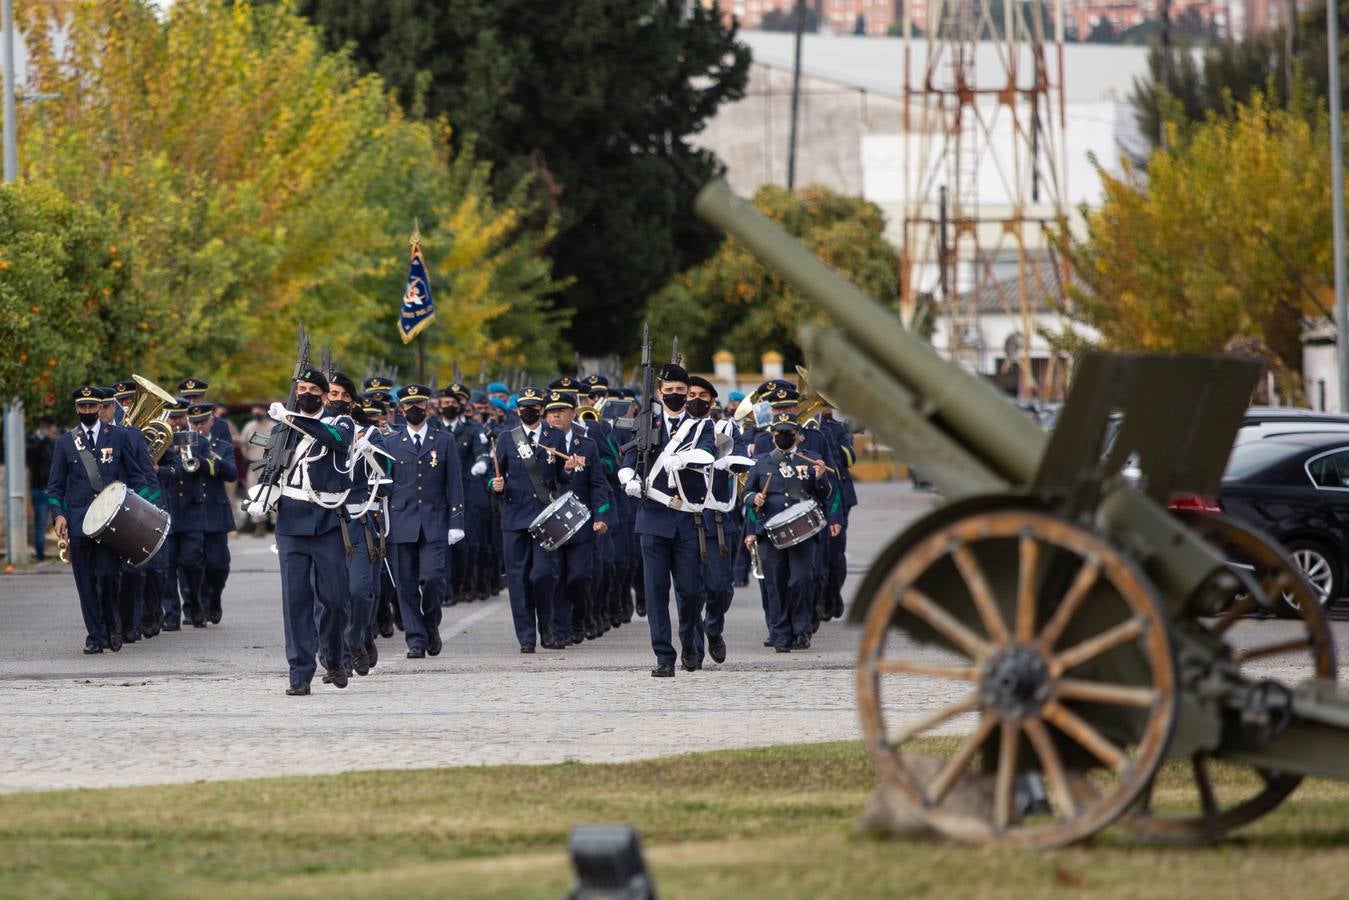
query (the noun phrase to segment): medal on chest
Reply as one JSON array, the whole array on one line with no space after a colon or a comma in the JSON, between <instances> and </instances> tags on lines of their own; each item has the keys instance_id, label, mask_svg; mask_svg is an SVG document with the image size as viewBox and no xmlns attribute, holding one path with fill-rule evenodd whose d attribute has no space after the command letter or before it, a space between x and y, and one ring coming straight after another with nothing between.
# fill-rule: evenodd
<instances>
[{"instance_id":1,"label":"medal on chest","mask_svg":"<svg viewBox=\"0 0 1349 900\"><path fill-rule=\"evenodd\" d=\"M788 460L783 460L779 466L779 470L784 478L790 478L794 477L795 469Z\"/></svg>"},{"instance_id":2,"label":"medal on chest","mask_svg":"<svg viewBox=\"0 0 1349 900\"><path fill-rule=\"evenodd\" d=\"M438 465L437 451L434 449L431 450L430 466L433 468Z\"/></svg>"},{"instance_id":3,"label":"medal on chest","mask_svg":"<svg viewBox=\"0 0 1349 900\"><path fill-rule=\"evenodd\" d=\"M533 451L530 445L525 443L521 443L517 445L519 458L523 460L528 460L533 458Z\"/></svg>"},{"instance_id":4,"label":"medal on chest","mask_svg":"<svg viewBox=\"0 0 1349 900\"><path fill-rule=\"evenodd\" d=\"M110 464L113 460L113 448L109 447L101 448L101 462L105 464Z\"/></svg>"},{"instance_id":5,"label":"medal on chest","mask_svg":"<svg viewBox=\"0 0 1349 900\"><path fill-rule=\"evenodd\" d=\"M803 480L807 478L807 472L809 467L804 465L798 465L796 468L797 473L797 477Z\"/></svg>"}]
</instances>

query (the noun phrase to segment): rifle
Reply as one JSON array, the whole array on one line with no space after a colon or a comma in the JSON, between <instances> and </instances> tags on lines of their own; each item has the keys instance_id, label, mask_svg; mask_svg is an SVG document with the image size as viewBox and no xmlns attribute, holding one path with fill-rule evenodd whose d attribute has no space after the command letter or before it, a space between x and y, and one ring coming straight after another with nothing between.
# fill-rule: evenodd
<instances>
[{"instance_id":1,"label":"rifle","mask_svg":"<svg viewBox=\"0 0 1349 900\"><path fill-rule=\"evenodd\" d=\"M659 429L656 406L655 372L651 358L652 345L650 340L648 323L644 321L643 327L641 352L642 382L642 405L637 417L634 440L638 454L638 467L644 488L647 484L652 453L659 441Z\"/></svg>"},{"instance_id":2,"label":"rifle","mask_svg":"<svg viewBox=\"0 0 1349 900\"><path fill-rule=\"evenodd\" d=\"M294 428L281 426L274 428L266 439L266 452L257 467L260 471L259 484L269 489L261 492L258 499L270 498L271 489L278 485L282 478L298 433ZM292 376L290 390L285 405L287 410L295 411L299 376L310 367L309 353L310 347L309 338L302 324L299 328L299 342L297 358Z\"/></svg>"},{"instance_id":3,"label":"rifle","mask_svg":"<svg viewBox=\"0 0 1349 900\"><path fill-rule=\"evenodd\" d=\"M682 358L679 349L679 339L677 335L672 339L672 349L670 362L673 364L682 366Z\"/></svg>"}]
</instances>

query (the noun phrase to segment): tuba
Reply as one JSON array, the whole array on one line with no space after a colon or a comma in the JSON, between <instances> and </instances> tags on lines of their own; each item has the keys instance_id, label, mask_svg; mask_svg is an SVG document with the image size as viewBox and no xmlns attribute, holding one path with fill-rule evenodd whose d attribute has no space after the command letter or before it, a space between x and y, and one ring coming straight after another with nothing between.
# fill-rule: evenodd
<instances>
[{"instance_id":1,"label":"tuba","mask_svg":"<svg viewBox=\"0 0 1349 900\"><path fill-rule=\"evenodd\" d=\"M158 463L172 442L172 430L165 420L164 407L175 402L175 397L143 376L133 374L132 378L138 386L131 407L126 416L126 425L140 430L146 439L148 452L153 461Z\"/></svg>"}]
</instances>

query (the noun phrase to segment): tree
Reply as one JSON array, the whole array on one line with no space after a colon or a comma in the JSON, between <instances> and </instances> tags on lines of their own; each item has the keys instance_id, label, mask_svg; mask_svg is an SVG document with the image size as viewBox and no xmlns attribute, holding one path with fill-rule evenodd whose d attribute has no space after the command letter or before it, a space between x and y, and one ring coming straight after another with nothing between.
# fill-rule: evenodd
<instances>
[{"instance_id":1,"label":"tree","mask_svg":"<svg viewBox=\"0 0 1349 900\"><path fill-rule=\"evenodd\" d=\"M1300 324L1303 316L1326 314L1330 265L1328 119L1325 113L1303 115L1278 108L1273 99L1258 94L1230 119L1213 116L1182 140L1173 140L1171 152L1155 151L1147 162L1146 183L1131 164L1120 179L1101 171L1106 203L1086 215L1086 239L1065 245L1080 284L1071 290L1072 314L1100 332L1102 346L1112 349L1220 352L1235 339L1268 345L1290 371L1301 371Z\"/></svg>"},{"instance_id":2,"label":"tree","mask_svg":"<svg viewBox=\"0 0 1349 900\"><path fill-rule=\"evenodd\" d=\"M285 6L258 8L225 0L176 0L165 18L143 0L79 0L64 20L52 21L47 5L20 6L37 89L56 96L24 109L22 157L26 175L106 214L135 260L132 288L163 326L152 335L139 358L122 361L155 378L198 374L236 394L275 395L293 349L296 320L304 320L319 343L331 343L338 361L367 356L400 361L409 372L414 351L402 347L394 330L412 223L420 217L430 260L444 260L440 299L449 312L426 336L434 354L453 340L467 366L482 358L523 360L547 347L528 333L557 323L546 310L557 283L529 257L552 232L537 206L511 207L525 199L525 184L498 202L470 147L451 153L448 126L407 120L377 76L363 76L348 58L327 51L316 28ZM509 310L512 323L496 322Z\"/></svg>"},{"instance_id":3,"label":"tree","mask_svg":"<svg viewBox=\"0 0 1349 900\"><path fill-rule=\"evenodd\" d=\"M780 278L765 267L738 241L728 237L712 258L675 276L651 304L651 325L655 335L679 334L682 349L694 367L706 367L717 350L729 347L753 360L770 349L785 354L789 365L803 361L795 342L796 329L806 321L823 321L817 309ZM821 259L885 305L898 308L900 257L884 237L885 221L877 205L814 185L792 192L773 186L761 187L752 200L755 206L805 243Z\"/></svg>"},{"instance_id":4,"label":"tree","mask_svg":"<svg viewBox=\"0 0 1349 900\"><path fill-rule=\"evenodd\" d=\"M569 280L558 302L576 313L568 337L582 352L606 352L631 342L647 299L675 273L714 252L718 237L691 213L694 189L721 170L711 153L693 148L689 142L721 104L743 96L750 57L716 7L679 0L591 0L546 4L530 0L408 0L392 5L380 0L300 0L297 8L324 29L331 47L349 46L354 59L384 77L407 105L430 116L448 115L459 141L474 140L479 153L492 162L498 190L513 184L522 173L533 174L536 194L558 217L557 238L548 246L558 275Z\"/></svg>"},{"instance_id":5,"label":"tree","mask_svg":"<svg viewBox=\"0 0 1349 900\"><path fill-rule=\"evenodd\" d=\"M1296 23L1293 35L1281 29L1247 36L1242 42L1209 41L1198 51L1194 34L1175 44L1170 59L1170 79L1162 77L1164 58L1155 44L1149 55L1149 74L1136 80L1130 98L1140 129L1156 144L1160 139L1163 121L1184 127L1203 122L1210 113L1230 117L1256 93L1270 93L1281 106L1291 104L1297 94L1309 91L1319 99L1328 96L1328 79L1325 4L1316 4ZM1349 0L1344 0L1338 5L1341 34L1349 34ZM1202 22L1182 13L1176 24L1183 31L1194 32ZM1342 89L1342 108L1349 109L1349 83ZM1207 35L1214 34L1210 22ZM1341 67L1346 55L1341 50Z\"/></svg>"},{"instance_id":6,"label":"tree","mask_svg":"<svg viewBox=\"0 0 1349 900\"><path fill-rule=\"evenodd\" d=\"M20 182L0 186L0 345L6 349L0 357L0 396L20 398L31 413L64 403L68 389L77 384L109 382L122 375L124 365L147 351L164 324L132 287L133 278L127 252L113 223L93 210L70 201L50 186Z\"/></svg>"}]
</instances>

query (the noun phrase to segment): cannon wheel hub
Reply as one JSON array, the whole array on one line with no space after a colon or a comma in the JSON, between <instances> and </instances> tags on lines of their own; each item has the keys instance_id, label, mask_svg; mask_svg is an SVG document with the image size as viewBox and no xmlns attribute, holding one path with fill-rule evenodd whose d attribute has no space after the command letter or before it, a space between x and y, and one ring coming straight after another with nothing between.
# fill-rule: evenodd
<instances>
[{"instance_id":1,"label":"cannon wheel hub","mask_svg":"<svg viewBox=\"0 0 1349 900\"><path fill-rule=\"evenodd\" d=\"M1037 713L1052 694L1053 684L1048 664L1044 657L1032 647L1020 645L1010 645L997 652L984 664L980 681L981 700L986 707L995 709L1002 715L1020 718Z\"/></svg>"}]
</instances>

